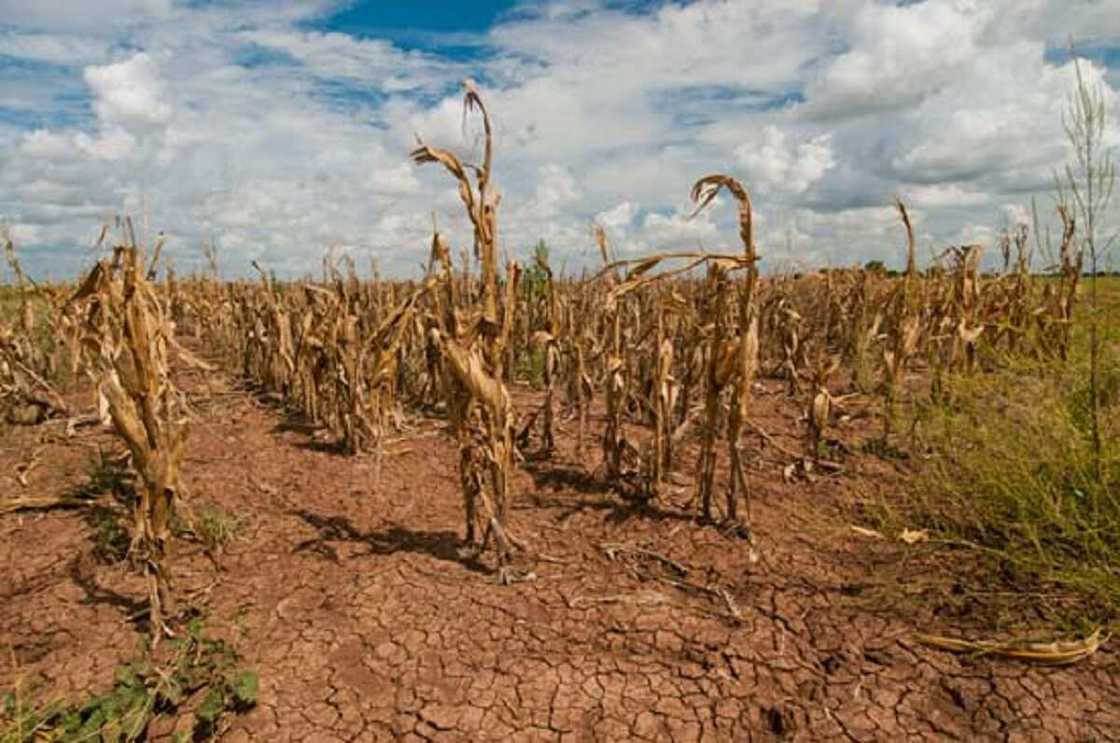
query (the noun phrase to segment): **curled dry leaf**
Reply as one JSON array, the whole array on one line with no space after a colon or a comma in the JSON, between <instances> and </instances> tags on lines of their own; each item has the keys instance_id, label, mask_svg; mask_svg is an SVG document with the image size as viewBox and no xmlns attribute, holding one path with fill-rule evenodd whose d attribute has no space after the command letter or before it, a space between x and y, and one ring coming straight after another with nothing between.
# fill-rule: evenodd
<instances>
[{"instance_id":1,"label":"curled dry leaf","mask_svg":"<svg viewBox=\"0 0 1120 743\"><path fill-rule=\"evenodd\" d=\"M41 457L45 447L41 446L34 449L27 460L16 465L15 469L16 473L16 478L21 486L26 488L30 485L28 478L33 469L41 464Z\"/></svg>"},{"instance_id":2,"label":"curled dry leaf","mask_svg":"<svg viewBox=\"0 0 1120 743\"><path fill-rule=\"evenodd\" d=\"M926 645L951 652L975 653L1055 666L1067 665L1086 659L1097 651L1111 637L1099 628L1083 639L1070 641L1056 641L1047 643L1035 642L1017 642L973 641L926 634L915 635L916 640Z\"/></svg>"},{"instance_id":3,"label":"curled dry leaf","mask_svg":"<svg viewBox=\"0 0 1120 743\"><path fill-rule=\"evenodd\" d=\"M899 539L907 544L915 544L921 542L928 541L929 537L929 534L927 530L912 530L905 527L899 535Z\"/></svg>"}]
</instances>

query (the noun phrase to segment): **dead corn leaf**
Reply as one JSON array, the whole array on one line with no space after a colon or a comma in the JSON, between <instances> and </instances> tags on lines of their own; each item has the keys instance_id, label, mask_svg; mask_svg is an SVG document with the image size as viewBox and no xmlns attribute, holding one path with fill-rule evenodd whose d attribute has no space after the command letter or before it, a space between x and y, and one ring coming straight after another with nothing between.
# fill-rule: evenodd
<instances>
[{"instance_id":1,"label":"dead corn leaf","mask_svg":"<svg viewBox=\"0 0 1120 743\"><path fill-rule=\"evenodd\" d=\"M45 447L41 447L34 449L27 461L17 464L15 468L16 474L16 478L20 485L25 488L29 486L28 477L33 469L35 469L41 462L41 456Z\"/></svg>"},{"instance_id":2,"label":"dead corn leaf","mask_svg":"<svg viewBox=\"0 0 1120 743\"><path fill-rule=\"evenodd\" d=\"M903 529L899 535L899 539L907 544L911 545L929 540L929 534L927 530L917 530Z\"/></svg>"},{"instance_id":3,"label":"dead corn leaf","mask_svg":"<svg viewBox=\"0 0 1120 743\"><path fill-rule=\"evenodd\" d=\"M1055 666L1068 665L1084 659L1096 652L1111 637L1098 629L1084 639L1071 641L1056 641L1048 643L1032 642L1015 642L971 641L934 635L920 634L915 635L916 640L926 645L951 652L969 652Z\"/></svg>"}]
</instances>

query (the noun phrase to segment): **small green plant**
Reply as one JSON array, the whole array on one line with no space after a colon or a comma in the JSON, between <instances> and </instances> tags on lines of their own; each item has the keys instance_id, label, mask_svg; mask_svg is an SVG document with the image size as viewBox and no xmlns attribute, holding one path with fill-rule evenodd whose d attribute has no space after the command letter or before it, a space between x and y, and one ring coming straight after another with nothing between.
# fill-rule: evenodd
<instances>
[{"instance_id":1,"label":"small green plant","mask_svg":"<svg viewBox=\"0 0 1120 743\"><path fill-rule=\"evenodd\" d=\"M543 385L545 366L547 358L545 349L535 348L526 352L520 359L516 373L517 378L526 380L529 385L535 389L539 389Z\"/></svg>"},{"instance_id":2,"label":"small green plant","mask_svg":"<svg viewBox=\"0 0 1120 743\"><path fill-rule=\"evenodd\" d=\"M206 545L214 549L219 549L234 539L241 525L240 518L217 506L207 505L200 509L199 513L198 534Z\"/></svg>"},{"instance_id":3,"label":"small green plant","mask_svg":"<svg viewBox=\"0 0 1120 743\"><path fill-rule=\"evenodd\" d=\"M544 296L548 292L549 277L551 272L549 268L549 250L545 242L542 238L533 247L533 258L531 263L524 269L520 278L520 287L523 298L531 302Z\"/></svg>"},{"instance_id":4,"label":"small green plant","mask_svg":"<svg viewBox=\"0 0 1120 743\"><path fill-rule=\"evenodd\" d=\"M537 308L543 309L548 306L552 273L549 263L549 248L542 238L532 248L532 260L522 272L517 286L522 300L530 309ZM515 373L516 378L525 379L532 387L540 389L544 384L545 368L547 362L547 349L537 346L532 346L519 358ZM542 329L538 326L532 329Z\"/></svg>"},{"instance_id":5,"label":"small green plant","mask_svg":"<svg viewBox=\"0 0 1120 743\"><path fill-rule=\"evenodd\" d=\"M173 523L172 532L177 536L192 537L203 545L207 553L214 557L220 555L225 546L235 539L243 524L241 517L226 510L215 504L205 503L193 509L189 524L177 518Z\"/></svg>"},{"instance_id":6,"label":"small green plant","mask_svg":"<svg viewBox=\"0 0 1120 743\"><path fill-rule=\"evenodd\" d=\"M113 689L76 704L68 705L56 700L41 704L35 703L36 690L23 688L19 682L2 699L0 710L0 743L28 743L43 741L99 741L110 743L145 740L151 723L158 717L186 718L188 725L179 727L179 740L195 740L213 737L221 731L221 724L227 714L245 712L257 703L260 680L255 672L238 666L239 656L231 644L205 636L201 621L197 618L189 624L185 633L168 647L161 662L148 653L118 668Z\"/></svg>"},{"instance_id":7,"label":"small green plant","mask_svg":"<svg viewBox=\"0 0 1120 743\"><path fill-rule=\"evenodd\" d=\"M130 543L129 531L121 524L120 513L117 509L101 505L94 505L86 510L84 517L85 522L93 529L94 553L100 560L110 563L120 562L126 558Z\"/></svg>"},{"instance_id":8,"label":"small green plant","mask_svg":"<svg viewBox=\"0 0 1120 743\"><path fill-rule=\"evenodd\" d=\"M842 459L844 456L844 449L836 442L822 439L817 442L815 454L820 459L835 461Z\"/></svg>"},{"instance_id":9,"label":"small green plant","mask_svg":"<svg viewBox=\"0 0 1120 743\"><path fill-rule=\"evenodd\" d=\"M119 562L127 556L131 541L130 533L126 525L130 512L135 506L137 498L131 475L128 470L99 451L97 458L91 461L88 471L88 479L74 495L78 499L94 501L84 512L83 519L93 532L94 553L100 560L111 563Z\"/></svg>"},{"instance_id":10,"label":"small green plant","mask_svg":"<svg viewBox=\"0 0 1120 743\"><path fill-rule=\"evenodd\" d=\"M908 453L881 436L877 436L868 439L860 444L860 450L866 453L885 460L904 460L909 458Z\"/></svg>"}]
</instances>

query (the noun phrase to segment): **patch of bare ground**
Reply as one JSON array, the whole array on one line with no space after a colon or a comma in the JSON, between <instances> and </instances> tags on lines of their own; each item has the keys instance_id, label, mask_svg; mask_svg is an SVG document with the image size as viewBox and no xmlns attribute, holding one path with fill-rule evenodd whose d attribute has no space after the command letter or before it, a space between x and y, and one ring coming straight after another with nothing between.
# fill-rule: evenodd
<instances>
[{"instance_id":1,"label":"patch of bare ground","mask_svg":"<svg viewBox=\"0 0 1120 743\"><path fill-rule=\"evenodd\" d=\"M214 562L195 543L179 542L172 559L177 590L203 606L208 630L235 639L247 665L261 673L260 705L224 730L224 740L901 740L1120 740L1120 666L1110 646L1074 667L1046 668L993 658L950 655L915 642L915 631L957 633L978 627L965 602L953 599L953 566L923 547L859 536L849 529L866 494L889 490L894 467L869 455L849 454L842 472L789 482L782 472L789 459L773 444L799 450L796 408L773 383L757 396L752 421L775 438L770 444L748 433L754 543L695 521L691 484L682 480L657 505L629 506L603 486L595 471L599 452L592 438L583 457L574 450L574 422L562 423L555 456L519 466L511 526L534 550L520 565L536 579L500 587L487 565L459 557L462 522L455 447L438 420L424 420L389 446L379 469L372 457L345 458L267 403L211 379L216 396L200 406L183 471L194 500L213 503L242 519L235 538ZM51 693L72 699L109 686L116 666L142 643L143 585L126 567L97 559L95 529L79 510L57 509L0 516L0 679L38 678ZM35 446L47 446L25 492L49 495L82 486L95 447L110 448L112 435L95 429L43 442L41 428L7 429L0 447L2 487L23 490L10 474ZM858 419L840 426L838 435L855 443L871 424ZM680 471L691 472L695 448L682 452Z\"/></svg>"}]
</instances>

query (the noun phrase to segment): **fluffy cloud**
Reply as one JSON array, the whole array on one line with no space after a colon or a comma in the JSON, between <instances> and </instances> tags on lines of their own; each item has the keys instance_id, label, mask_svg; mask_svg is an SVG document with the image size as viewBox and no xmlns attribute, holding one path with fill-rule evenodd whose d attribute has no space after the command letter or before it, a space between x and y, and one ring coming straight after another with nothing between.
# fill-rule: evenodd
<instances>
[{"instance_id":1,"label":"fluffy cloud","mask_svg":"<svg viewBox=\"0 0 1120 743\"><path fill-rule=\"evenodd\" d=\"M734 153L749 183L753 185L764 184L766 188L800 193L818 181L835 163L829 135L821 135L799 143L792 142L782 130L773 125L766 125L746 142L735 148Z\"/></svg>"},{"instance_id":2,"label":"fluffy cloud","mask_svg":"<svg viewBox=\"0 0 1120 743\"><path fill-rule=\"evenodd\" d=\"M601 223L618 251L737 248L733 208L725 201L690 220L689 187L702 174L730 171L751 188L759 215L757 232L767 268L901 259L903 238L891 201L900 195L910 203L922 250L992 235L1049 183L1069 154L1059 116L1074 73L1055 28L1070 29L1103 61L1120 45L1120 15L1094 0L931 0L902 4L713 0L644 4L641 10L602 0L527 3L470 42L479 53L465 59L440 50L410 51L388 39L359 38L334 31L320 21L338 6L331 0L289 5L120 0L85 5L53 0L32 6L0 0L0 14L11 21L0 34L7 60L0 67L0 217L12 224L30 265L74 272L100 220L126 208L171 235L167 252L184 271L201 265L200 242L215 239L228 273L243 273L254 258L290 275L314 270L327 249L376 260L385 274L409 274L423 261L433 216L458 249L471 240L454 183L440 167L417 168L406 159L418 136L477 161L481 156L478 117L464 117L455 83L466 76L480 80L495 123L502 249L520 258L539 237L548 240L557 266L598 263L590 225ZM1115 128L1120 119L1116 67L1087 61L1082 68L1090 83L1104 85Z\"/></svg>"},{"instance_id":3,"label":"fluffy cloud","mask_svg":"<svg viewBox=\"0 0 1120 743\"><path fill-rule=\"evenodd\" d=\"M593 221L605 229L624 230L631 225L638 211L637 205L631 202L624 201L611 208L598 213Z\"/></svg>"},{"instance_id":4,"label":"fluffy cloud","mask_svg":"<svg viewBox=\"0 0 1120 743\"><path fill-rule=\"evenodd\" d=\"M172 110L165 97L165 88L158 66L148 54L141 52L123 61L114 64L86 67L84 77L95 98L94 109L99 119L108 124L158 124L166 122L171 116Z\"/></svg>"},{"instance_id":5,"label":"fluffy cloud","mask_svg":"<svg viewBox=\"0 0 1120 743\"><path fill-rule=\"evenodd\" d=\"M993 17L992 7L974 0L930 1L905 5L864 3L851 20L847 33L850 48L830 61L807 87L809 113L831 118L871 113L903 107L921 100L924 96L965 76L978 55L978 38Z\"/></svg>"}]
</instances>

